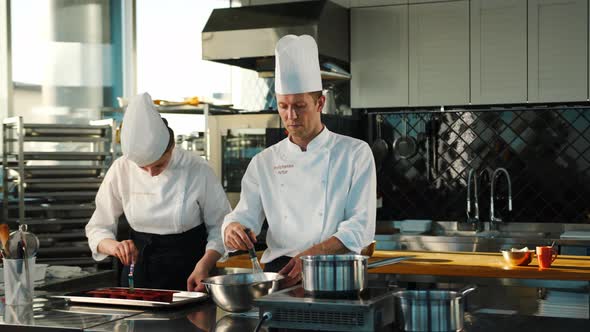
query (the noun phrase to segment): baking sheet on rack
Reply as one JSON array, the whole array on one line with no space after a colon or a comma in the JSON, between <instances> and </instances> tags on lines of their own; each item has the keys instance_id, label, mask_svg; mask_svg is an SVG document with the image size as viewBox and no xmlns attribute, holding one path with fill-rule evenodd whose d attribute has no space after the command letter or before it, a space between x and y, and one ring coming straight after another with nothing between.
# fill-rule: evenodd
<instances>
[{"instance_id":1,"label":"baking sheet on rack","mask_svg":"<svg viewBox=\"0 0 590 332\"><path fill-rule=\"evenodd\" d=\"M89 291L100 290L99 288L85 291L68 293L61 295L55 295L50 297L57 298L62 298L72 302L108 305L141 307L171 307L184 305L190 303L195 303L203 301L209 298L208 294L200 292L174 291L172 302L166 302L142 300L98 297L94 297L88 294ZM171 290L136 288L136 290L155 291L171 291ZM113 289L118 287L111 287L108 289ZM121 287L121 289L126 289L128 288Z\"/></svg>"}]
</instances>

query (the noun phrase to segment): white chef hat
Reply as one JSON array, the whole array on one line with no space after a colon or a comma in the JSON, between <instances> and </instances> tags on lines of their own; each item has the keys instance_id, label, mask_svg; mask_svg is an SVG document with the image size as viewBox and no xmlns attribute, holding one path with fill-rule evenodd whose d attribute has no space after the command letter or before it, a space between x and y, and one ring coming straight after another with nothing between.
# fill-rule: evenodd
<instances>
[{"instance_id":1,"label":"white chef hat","mask_svg":"<svg viewBox=\"0 0 590 332\"><path fill-rule=\"evenodd\" d=\"M169 142L169 132L161 117L155 108L151 96L147 93L142 93L132 98L127 107L123 120L121 132L121 144L123 154L130 160L134 162L139 166L146 166L158 160L164 154Z\"/></svg>"},{"instance_id":2,"label":"white chef hat","mask_svg":"<svg viewBox=\"0 0 590 332\"><path fill-rule=\"evenodd\" d=\"M293 35L287 35L278 40L275 50L275 92L278 94L295 94L322 90L322 86L317 45L313 37L306 35L297 36Z\"/></svg>"}]
</instances>

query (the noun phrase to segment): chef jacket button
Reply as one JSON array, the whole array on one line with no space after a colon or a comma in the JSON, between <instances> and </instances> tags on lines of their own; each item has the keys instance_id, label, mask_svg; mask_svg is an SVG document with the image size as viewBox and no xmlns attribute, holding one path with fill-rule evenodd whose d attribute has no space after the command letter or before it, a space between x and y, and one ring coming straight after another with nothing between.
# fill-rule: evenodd
<instances>
[{"instance_id":1,"label":"chef jacket button","mask_svg":"<svg viewBox=\"0 0 590 332\"><path fill-rule=\"evenodd\" d=\"M319 212L319 216L323 216L323 213L321 212Z\"/></svg>"},{"instance_id":2,"label":"chef jacket button","mask_svg":"<svg viewBox=\"0 0 590 332\"><path fill-rule=\"evenodd\" d=\"M287 215L284 215L284 219L287 219Z\"/></svg>"}]
</instances>

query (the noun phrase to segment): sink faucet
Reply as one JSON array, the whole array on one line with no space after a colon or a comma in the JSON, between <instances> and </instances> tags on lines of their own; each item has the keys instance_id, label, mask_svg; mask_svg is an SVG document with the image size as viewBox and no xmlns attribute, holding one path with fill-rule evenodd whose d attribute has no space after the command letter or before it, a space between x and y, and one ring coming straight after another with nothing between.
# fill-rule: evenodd
<instances>
[{"instance_id":1,"label":"sink faucet","mask_svg":"<svg viewBox=\"0 0 590 332\"><path fill-rule=\"evenodd\" d=\"M497 177L503 173L507 179L508 187L508 211L512 211L512 195L511 182L510 177L508 171L504 168L498 168L494 170L491 179L490 208L490 230L498 230L498 224L502 222L501 218L495 216L494 212L494 188Z\"/></svg>"},{"instance_id":2,"label":"sink faucet","mask_svg":"<svg viewBox=\"0 0 590 332\"><path fill-rule=\"evenodd\" d=\"M467 205L466 210L467 222L471 223L476 225L476 231L481 231L481 225L479 215L478 190L478 181L476 172L473 168L468 172L467 187L467 196L466 201ZM473 209L475 213L471 217L471 194L473 190ZM470 186L474 186L472 191Z\"/></svg>"}]
</instances>

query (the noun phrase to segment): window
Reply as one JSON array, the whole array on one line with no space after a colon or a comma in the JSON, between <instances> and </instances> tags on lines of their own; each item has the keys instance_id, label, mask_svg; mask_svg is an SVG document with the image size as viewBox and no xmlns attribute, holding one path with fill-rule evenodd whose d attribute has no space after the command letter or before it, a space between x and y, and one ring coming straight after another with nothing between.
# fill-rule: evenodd
<instances>
[{"instance_id":1,"label":"window","mask_svg":"<svg viewBox=\"0 0 590 332\"><path fill-rule=\"evenodd\" d=\"M12 78L14 88L13 95L13 115L23 115L25 122L57 122L62 123L81 122L101 118L101 107L113 105L117 88L121 86L119 70L120 49L111 42L120 32L112 22L112 13L119 10L120 1L81 0L77 1L57 0L20 0L11 2Z\"/></svg>"}]
</instances>

